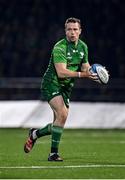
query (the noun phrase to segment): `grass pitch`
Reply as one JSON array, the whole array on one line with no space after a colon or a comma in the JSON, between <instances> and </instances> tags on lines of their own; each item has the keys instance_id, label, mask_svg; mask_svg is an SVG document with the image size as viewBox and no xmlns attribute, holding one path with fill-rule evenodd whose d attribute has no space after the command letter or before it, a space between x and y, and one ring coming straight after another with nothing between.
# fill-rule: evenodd
<instances>
[{"instance_id":1,"label":"grass pitch","mask_svg":"<svg viewBox=\"0 0 125 180\"><path fill-rule=\"evenodd\" d=\"M64 130L60 147L60 154L63 158L65 162L48 162L47 160L50 148L50 135L39 139L33 149L28 155L23 152L23 146L25 141L27 137L28 131L27 129L0 129L0 178L3 179L66 179L125 179L125 134L124 130L86 130L82 129L70 130Z\"/></svg>"}]
</instances>

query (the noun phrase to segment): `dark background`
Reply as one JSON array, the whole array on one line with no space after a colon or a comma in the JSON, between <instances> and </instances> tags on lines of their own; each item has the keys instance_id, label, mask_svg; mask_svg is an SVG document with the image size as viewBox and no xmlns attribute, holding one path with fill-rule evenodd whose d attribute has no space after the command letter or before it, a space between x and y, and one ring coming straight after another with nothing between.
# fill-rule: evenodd
<instances>
[{"instance_id":1,"label":"dark background","mask_svg":"<svg viewBox=\"0 0 125 180\"><path fill-rule=\"evenodd\" d=\"M80 18L82 22L82 32L81 39L87 43L89 50L89 63L99 63L107 67L110 73L110 81L108 85L104 86L96 85L92 82L78 80L72 98L73 100L100 101L125 101L125 65L124 61L125 53L124 43L125 23L125 0L74 0L70 1L46 0L0 0L0 99L4 100L7 99L39 99L40 93L39 86L40 88L40 78L46 70L53 45L60 39L65 36L64 27L65 20L70 17ZM94 95L102 95L98 97Z\"/></svg>"}]
</instances>

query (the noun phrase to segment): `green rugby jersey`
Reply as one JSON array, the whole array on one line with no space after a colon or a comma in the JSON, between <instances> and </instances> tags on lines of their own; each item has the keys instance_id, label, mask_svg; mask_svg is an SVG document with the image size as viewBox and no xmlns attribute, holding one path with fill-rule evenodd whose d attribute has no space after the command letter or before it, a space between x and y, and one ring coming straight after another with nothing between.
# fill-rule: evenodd
<instances>
[{"instance_id":1,"label":"green rugby jersey","mask_svg":"<svg viewBox=\"0 0 125 180\"><path fill-rule=\"evenodd\" d=\"M72 87L74 84L74 78L58 78L57 73L55 68L54 63L66 63L67 65L67 69L74 71L80 71L81 64L83 63L87 63L88 61L88 50L87 46L83 41L79 39L77 46L75 46L75 44L71 42L69 42L65 39L61 39L63 40L58 41L55 45L52 51L51 58L47 69L43 77L43 85L47 83L48 84L53 83L58 86L68 86Z\"/></svg>"}]
</instances>

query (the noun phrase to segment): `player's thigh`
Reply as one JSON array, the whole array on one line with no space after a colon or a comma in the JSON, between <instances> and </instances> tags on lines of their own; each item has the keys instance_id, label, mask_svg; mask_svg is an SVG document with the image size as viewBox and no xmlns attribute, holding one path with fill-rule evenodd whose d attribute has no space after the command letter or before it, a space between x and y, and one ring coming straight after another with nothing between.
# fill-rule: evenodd
<instances>
[{"instance_id":1,"label":"player's thigh","mask_svg":"<svg viewBox=\"0 0 125 180\"><path fill-rule=\"evenodd\" d=\"M49 101L49 103L51 107L55 113L56 114L58 114L63 113L68 114L68 109L65 104L62 96L60 95L58 96L56 96Z\"/></svg>"}]
</instances>

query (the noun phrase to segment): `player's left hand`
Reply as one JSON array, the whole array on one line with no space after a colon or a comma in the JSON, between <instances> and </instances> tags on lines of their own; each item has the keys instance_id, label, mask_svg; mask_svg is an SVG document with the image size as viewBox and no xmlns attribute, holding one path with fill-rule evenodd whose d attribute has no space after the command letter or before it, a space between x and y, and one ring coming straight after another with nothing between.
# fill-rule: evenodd
<instances>
[{"instance_id":1,"label":"player's left hand","mask_svg":"<svg viewBox=\"0 0 125 180\"><path fill-rule=\"evenodd\" d=\"M88 78L92 80L98 80L98 78L97 73L94 73L90 71L90 69L89 67L86 71L88 75Z\"/></svg>"}]
</instances>

